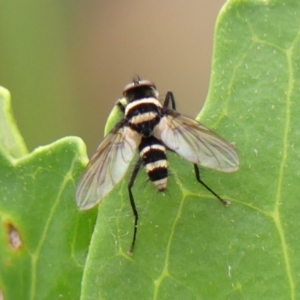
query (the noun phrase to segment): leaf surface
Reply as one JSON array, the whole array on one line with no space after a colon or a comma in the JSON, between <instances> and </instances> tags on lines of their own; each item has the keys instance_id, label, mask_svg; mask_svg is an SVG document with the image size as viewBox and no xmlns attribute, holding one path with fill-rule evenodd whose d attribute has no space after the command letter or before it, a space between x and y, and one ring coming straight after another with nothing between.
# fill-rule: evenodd
<instances>
[{"instance_id":1,"label":"leaf surface","mask_svg":"<svg viewBox=\"0 0 300 300\"><path fill-rule=\"evenodd\" d=\"M26 154L26 149L10 112L10 105L9 94L3 87L0 91L1 122L0 139L1 143L0 152L0 292L0 299L79 299L82 274L89 243L95 220L95 210L84 213L79 213L74 201L75 191L75 185L79 174L83 168L82 163L86 159L84 143L78 138L72 137L65 138L47 146L40 147L30 154Z\"/></svg>"},{"instance_id":2,"label":"leaf surface","mask_svg":"<svg viewBox=\"0 0 300 300\"><path fill-rule=\"evenodd\" d=\"M18 158L27 153L27 150L23 140L18 130L13 117L10 105L10 93L4 88L0 86L0 133L1 141L0 148L1 146L1 151L6 153L14 158Z\"/></svg>"},{"instance_id":3,"label":"leaf surface","mask_svg":"<svg viewBox=\"0 0 300 300\"><path fill-rule=\"evenodd\" d=\"M140 217L135 251L132 257L126 254L131 242L133 230L133 220L127 188L130 173L100 205L96 226L91 242L83 278L81 299L267 299L297 299L299 289L300 245L298 235L300 225L299 216L299 193L300 113L299 97L300 85L300 1L250 1L228 1L219 16L216 28L212 77L208 99L198 119L230 141L236 144L242 165L237 173L228 174L201 168L202 179L219 194L233 203L229 208L225 208L195 180L192 165L174 154L168 154L171 174L166 195L157 192L142 169L134 186L133 191Z\"/></svg>"}]
</instances>

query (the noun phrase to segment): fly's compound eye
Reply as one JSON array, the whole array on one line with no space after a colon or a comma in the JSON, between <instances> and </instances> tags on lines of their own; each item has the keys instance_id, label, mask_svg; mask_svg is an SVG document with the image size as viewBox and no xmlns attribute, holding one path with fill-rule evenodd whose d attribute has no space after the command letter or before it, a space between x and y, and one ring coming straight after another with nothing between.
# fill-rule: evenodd
<instances>
[{"instance_id":1,"label":"fly's compound eye","mask_svg":"<svg viewBox=\"0 0 300 300\"><path fill-rule=\"evenodd\" d=\"M134 79L134 81L126 85L123 90L123 95L125 95L128 91L137 87L146 86L151 87L155 89L157 89L156 88L155 84L148 80L142 80L138 78L136 79Z\"/></svg>"}]
</instances>

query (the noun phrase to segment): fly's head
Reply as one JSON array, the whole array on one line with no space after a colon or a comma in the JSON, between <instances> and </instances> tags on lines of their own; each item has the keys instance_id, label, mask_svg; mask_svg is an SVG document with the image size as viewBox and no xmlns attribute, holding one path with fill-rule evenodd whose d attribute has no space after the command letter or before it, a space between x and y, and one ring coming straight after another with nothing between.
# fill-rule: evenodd
<instances>
[{"instance_id":1,"label":"fly's head","mask_svg":"<svg viewBox=\"0 0 300 300\"><path fill-rule=\"evenodd\" d=\"M131 83L127 84L124 88L123 91L123 95L127 100L128 103L135 100L145 98L149 98L154 97L152 98L158 99L158 92L156 88L155 84L150 81L141 79L137 76L136 76Z\"/></svg>"}]
</instances>

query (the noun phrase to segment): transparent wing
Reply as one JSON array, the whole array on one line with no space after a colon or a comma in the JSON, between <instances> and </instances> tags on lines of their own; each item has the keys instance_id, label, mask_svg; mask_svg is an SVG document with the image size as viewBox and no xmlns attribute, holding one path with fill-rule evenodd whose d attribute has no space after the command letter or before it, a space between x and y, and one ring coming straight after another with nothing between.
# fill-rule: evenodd
<instances>
[{"instance_id":1,"label":"transparent wing","mask_svg":"<svg viewBox=\"0 0 300 300\"><path fill-rule=\"evenodd\" d=\"M124 176L135 153L136 149L140 142L140 135L126 126L117 126L115 130L107 135L100 144L96 152L90 161L85 172L78 185L76 193L76 202L79 208L83 210L91 208L100 202Z\"/></svg>"},{"instance_id":2,"label":"transparent wing","mask_svg":"<svg viewBox=\"0 0 300 300\"><path fill-rule=\"evenodd\" d=\"M225 172L232 172L238 169L239 165L239 159L234 147L234 146L212 131L196 121L190 118L180 114L172 110L166 109L165 115L160 122L155 128L154 132L154 136L163 141L166 146L173 150L188 161L207 167Z\"/></svg>"}]
</instances>

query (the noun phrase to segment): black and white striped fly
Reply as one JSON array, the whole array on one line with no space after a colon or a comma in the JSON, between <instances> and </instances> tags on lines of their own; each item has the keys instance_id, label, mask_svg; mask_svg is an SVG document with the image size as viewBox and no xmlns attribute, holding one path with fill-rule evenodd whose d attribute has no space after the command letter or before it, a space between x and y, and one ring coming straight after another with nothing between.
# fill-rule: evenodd
<instances>
[{"instance_id":1,"label":"black and white striped fly","mask_svg":"<svg viewBox=\"0 0 300 300\"><path fill-rule=\"evenodd\" d=\"M138 213L132 192L132 188L140 168L143 164L149 177L159 191L163 192L167 189L168 169L166 150L175 152L185 159L193 163L197 181L224 204L228 206L229 202L223 199L201 180L198 165L225 172L232 172L237 170L239 166L239 160L234 146L215 133L198 122L177 112L173 92L167 92L163 105L158 101L158 92L155 85L151 82L137 77L123 89L123 96L116 104L123 114L123 118L103 140L89 163L85 172L77 188L76 197L77 204L82 211L91 208L102 201L105 196L122 180L138 148L140 156L133 169L128 185L129 198L134 216L134 231L129 253L132 255L136 239L138 220Z\"/></svg>"}]
</instances>

